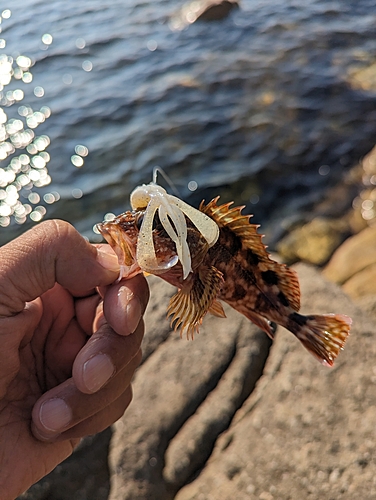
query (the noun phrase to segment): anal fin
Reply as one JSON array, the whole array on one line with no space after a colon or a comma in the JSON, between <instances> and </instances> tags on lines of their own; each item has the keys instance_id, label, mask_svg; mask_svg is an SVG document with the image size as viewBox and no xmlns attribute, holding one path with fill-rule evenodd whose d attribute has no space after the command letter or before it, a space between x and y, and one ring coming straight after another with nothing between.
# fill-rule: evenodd
<instances>
[{"instance_id":1,"label":"anal fin","mask_svg":"<svg viewBox=\"0 0 376 500\"><path fill-rule=\"evenodd\" d=\"M268 335L273 341L274 339L276 329L275 324L271 322L262 316L253 311L251 311L247 309L244 311L238 309L239 313L240 311L245 316Z\"/></svg>"},{"instance_id":2,"label":"anal fin","mask_svg":"<svg viewBox=\"0 0 376 500\"><path fill-rule=\"evenodd\" d=\"M185 329L187 334L187 338L194 338L194 332L199 332L199 328L205 315L211 308L220 315L224 314L214 302L221 288L223 281L223 274L213 266L209 268L201 266L199 271L191 275L184 283L182 288L171 298L167 313L168 316L172 316L171 321L171 327L174 323L174 330L181 328L181 337Z\"/></svg>"}]
</instances>

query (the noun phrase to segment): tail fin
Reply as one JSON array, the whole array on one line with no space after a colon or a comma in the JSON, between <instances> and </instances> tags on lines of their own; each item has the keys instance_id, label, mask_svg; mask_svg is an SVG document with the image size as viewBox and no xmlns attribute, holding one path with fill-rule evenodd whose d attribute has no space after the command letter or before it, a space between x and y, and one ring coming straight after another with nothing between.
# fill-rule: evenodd
<instances>
[{"instance_id":1,"label":"tail fin","mask_svg":"<svg viewBox=\"0 0 376 500\"><path fill-rule=\"evenodd\" d=\"M294 333L310 353L320 361L323 365L332 366L336 357L343 348L349 333L352 322L351 318L345 315L339 315L329 314L327 315L321 315L299 316L305 320L303 325L303 321L299 321L300 325L296 328Z\"/></svg>"}]
</instances>

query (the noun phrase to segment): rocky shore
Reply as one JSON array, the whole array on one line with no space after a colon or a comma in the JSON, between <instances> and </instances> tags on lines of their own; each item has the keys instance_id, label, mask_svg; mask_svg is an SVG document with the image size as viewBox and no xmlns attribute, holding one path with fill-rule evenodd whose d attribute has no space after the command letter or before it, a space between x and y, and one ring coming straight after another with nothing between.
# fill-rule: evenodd
<instances>
[{"instance_id":1,"label":"rocky shore","mask_svg":"<svg viewBox=\"0 0 376 500\"><path fill-rule=\"evenodd\" d=\"M376 149L357 168L358 191L353 207L339 217L324 211L307 224L295 229L296 246L284 243L290 253L285 259L291 262L306 261L293 264L300 277L303 313L342 313L353 317L353 328L345 349L331 369L322 366L308 354L293 335L279 327L273 345L266 335L233 310L226 308L227 319L206 316L200 335L191 343L171 332L165 317L167 302L174 289L155 277L150 277L151 299L146 316L146 332L143 349L144 360L134 379L134 401L121 420L110 430L84 441L72 457L23 495L22 499L77 500L91 499L102 500L186 500L191 499L216 500L238 499L261 500L331 500L376 499L376 344L373 337L376 313L376 225L374 225L373 198L376 194ZM279 248L283 256L283 240Z\"/></svg>"}]
</instances>

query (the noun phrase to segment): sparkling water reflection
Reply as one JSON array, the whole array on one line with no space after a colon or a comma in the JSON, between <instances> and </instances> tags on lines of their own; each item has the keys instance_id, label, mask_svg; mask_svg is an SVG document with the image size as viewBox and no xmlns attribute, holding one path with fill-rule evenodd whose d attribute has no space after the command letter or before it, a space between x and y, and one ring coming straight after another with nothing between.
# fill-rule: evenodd
<instances>
[{"instance_id":1,"label":"sparkling water reflection","mask_svg":"<svg viewBox=\"0 0 376 500\"><path fill-rule=\"evenodd\" d=\"M17 88L8 88L17 85L29 85L33 80L31 69L33 63L31 58L25 55L19 55L15 58L6 54L0 54L0 171L0 226L5 227L9 226L12 220L19 224L25 223L28 219L34 222L39 222L45 215L47 211L45 206L41 202L41 197L36 190L50 184L51 180L47 166L51 156L46 150L50 144L49 135L36 135L36 128L51 116L51 109L47 106L43 106L37 111L29 105L20 104L25 98L29 89ZM43 201L48 204L55 203L59 198L58 194L48 193L43 196ZM44 96L44 89L40 86L36 86L33 90L34 95L40 98ZM10 19L11 13L9 9L2 11L1 19ZM53 41L50 35L42 35L43 42L49 44ZM6 44L3 39L2 49Z\"/></svg>"}]
</instances>

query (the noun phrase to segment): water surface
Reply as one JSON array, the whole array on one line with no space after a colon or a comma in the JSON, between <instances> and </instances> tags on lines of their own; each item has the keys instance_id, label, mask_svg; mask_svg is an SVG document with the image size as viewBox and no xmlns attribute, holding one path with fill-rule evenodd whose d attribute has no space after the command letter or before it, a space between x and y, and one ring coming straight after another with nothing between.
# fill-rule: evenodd
<instances>
[{"instance_id":1,"label":"water surface","mask_svg":"<svg viewBox=\"0 0 376 500\"><path fill-rule=\"evenodd\" d=\"M258 222L266 223L274 218L280 220L305 211L324 194L327 187L341 181L346 170L374 145L376 133L376 88L354 82L352 74L376 62L375 12L373 0L336 1L246 0L224 21L209 23L196 23L182 30L175 30L169 19L183 4L172 0L83 0L76 2L69 0L16 0L4 6L12 11L11 17L2 21L3 52L14 57L22 53L33 60L33 80L28 86L22 103L36 109L47 105L52 115L38 126L38 133L50 138L48 170L52 182L34 190L41 195L36 205L47 209L43 217L59 217L68 220L89 237L96 238L91 228L108 213L118 213L129 207L129 192L140 183L150 181L152 168L158 164L167 172L185 199L196 205L203 198L221 194L224 201L231 199L247 204ZM0 240L4 241L30 225L26 216L26 223L0 228ZM51 193L59 193L59 202L47 204L42 196ZM37 87L43 88L43 96L37 97L33 91ZM17 113L17 106L3 107L8 112ZM7 88L17 88L21 83L15 80ZM0 168L7 165L8 159L0 162Z\"/></svg>"}]
</instances>

